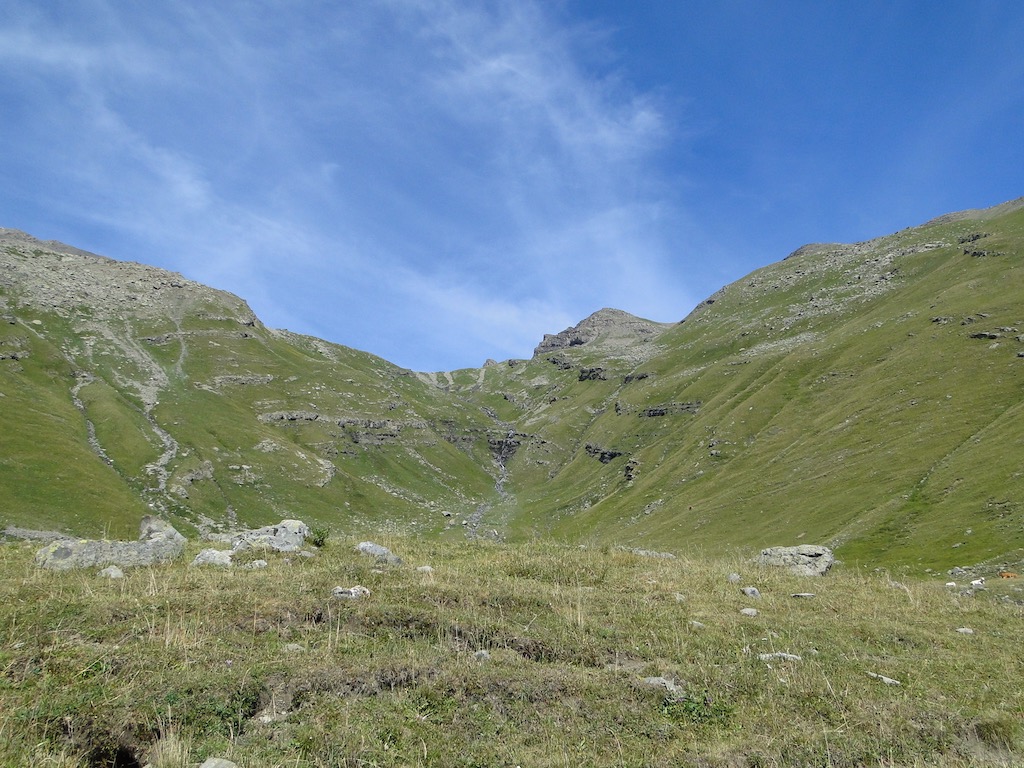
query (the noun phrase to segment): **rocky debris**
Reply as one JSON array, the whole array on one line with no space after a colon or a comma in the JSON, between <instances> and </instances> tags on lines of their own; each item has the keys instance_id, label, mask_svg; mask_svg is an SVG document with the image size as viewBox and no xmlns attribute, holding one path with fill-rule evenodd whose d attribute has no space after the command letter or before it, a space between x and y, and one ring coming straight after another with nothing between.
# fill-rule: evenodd
<instances>
[{"instance_id":1,"label":"rocky debris","mask_svg":"<svg viewBox=\"0 0 1024 768\"><path fill-rule=\"evenodd\" d=\"M623 351L639 352L644 342L650 342L672 326L643 319L620 310L605 308L594 313L579 323L556 334L545 334L543 339L533 352L535 357L560 349L588 345L606 348L608 352Z\"/></svg>"},{"instance_id":2,"label":"rocky debris","mask_svg":"<svg viewBox=\"0 0 1024 768\"><path fill-rule=\"evenodd\" d=\"M200 481L207 480L212 480L214 476L214 467L211 461L205 460L196 468L182 474L177 481L169 486L169 491L182 498L189 498L188 487Z\"/></svg>"},{"instance_id":3,"label":"rocky debris","mask_svg":"<svg viewBox=\"0 0 1024 768\"><path fill-rule=\"evenodd\" d=\"M361 585L357 585L349 588L338 586L332 589L332 596L334 599L345 600L357 600L371 596L371 591L367 588Z\"/></svg>"},{"instance_id":4,"label":"rocky debris","mask_svg":"<svg viewBox=\"0 0 1024 768\"><path fill-rule=\"evenodd\" d=\"M41 241L19 230L1 229L0 240L6 247L0 250L0 270L19 286L19 301L23 304L54 310L66 317L88 306L92 318L118 316L128 307L133 315L165 317L190 310L195 313L212 306L226 314L225 318L249 327L260 325L258 319L245 302L236 296L189 280L180 274L141 264L105 258L55 241Z\"/></svg>"},{"instance_id":5,"label":"rocky debris","mask_svg":"<svg viewBox=\"0 0 1024 768\"><path fill-rule=\"evenodd\" d=\"M369 541L359 542L355 549L362 554L376 558L377 561L388 565L402 565L402 560L398 556L394 555L392 551L381 545Z\"/></svg>"},{"instance_id":6,"label":"rocky debris","mask_svg":"<svg viewBox=\"0 0 1024 768\"><path fill-rule=\"evenodd\" d=\"M582 382L589 381L605 381L607 378L603 367L581 368L579 374L578 381Z\"/></svg>"},{"instance_id":7,"label":"rocky debris","mask_svg":"<svg viewBox=\"0 0 1024 768\"><path fill-rule=\"evenodd\" d=\"M186 543L185 538L168 523L154 516L145 516L140 524L140 536L138 541L72 540L67 539L55 541L36 552L35 561L39 567L56 570L111 565L122 567L147 566L170 561L180 556Z\"/></svg>"},{"instance_id":8,"label":"rocky debris","mask_svg":"<svg viewBox=\"0 0 1024 768\"><path fill-rule=\"evenodd\" d=\"M957 242L962 245L968 243L975 242L980 239L990 236L990 233L984 232L973 232L957 238Z\"/></svg>"},{"instance_id":9,"label":"rocky debris","mask_svg":"<svg viewBox=\"0 0 1024 768\"><path fill-rule=\"evenodd\" d=\"M688 413L695 414L699 411L701 404L700 400L693 402L676 402L653 406L642 409L638 412L638 416L644 418L657 418L679 413Z\"/></svg>"},{"instance_id":10,"label":"rocky debris","mask_svg":"<svg viewBox=\"0 0 1024 768\"><path fill-rule=\"evenodd\" d=\"M556 355L546 358L546 360L556 366L560 370L570 370L573 366L572 362L561 356Z\"/></svg>"},{"instance_id":11,"label":"rocky debris","mask_svg":"<svg viewBox=\"0 0 1024 768\"><path fill-rule=\"evenodd\" d=\"M626 375L623 379L623 384L629 384L635 381L640 381L649 378L651 374L644 372L637 372L637 373Z\"/></svg>"},{"instance_id":12,"label":"rocky debris","mask_svg":"<svg viewBox=\"0 0 1024 768\"><path fill-rule=\"evenodd\" d=\"M300 520L286 519L276 524L245 532L234 537L232 542L234 551L238 552L253 549L258 549L282 552L296 552L304 546L306 537L310 536L310 528Z\"/></svg>"},{"instance_id":13,"label":"rocky debris","mask_svg":"<svg viewBox=\"0 0 1024 768\"><path fill-rule=\"evenodd\" d=\"M799 545L788 547L774 547L762 550L756 561L760 565L788 568L792 574L805 576L824 576L836 561L830 548L819 545Z\"/></svg>"},{"instance_id":14,"label":"rocky debris","mask_svg":"<svg viewBox=\"0 0 1024 768\"><path fill-rule=\"evenodd\" d=\"M753 599L760 599L761 595L757 587L745 587L740 590L744 595Z\"/></svg>"},{"instance_id":15,"label":"rocky debris","mask_svg":"<svg viewBox=\"0 0 1024 768\"><path fill-rule=\"evenodd\" d=\"M213 386L218 388L228 386L260 386L269 384L274 380L274 376L270 374L234 374L232 375L222 375L213 377Z\"/></svg>"},{"instance_id":16,"label":"rocky debris","mask_svg":"<svg viewBox=\"0 0 1024 768\"><path fill-rule=\"evenodd\" d=\"M607 449L597 445L586 443L585 450L588 455L597 459L603 464L608 464L614 459L623 455L621 451L616 451L611 449Z\"/></svg>"},{"instance_id":17,"label":"rocky debris","mask_svg":"<svg viewBox=\"0 0 1024 768\"><path fill-rule=\"evenodd\" d=\"M122 569L115 565L110 565L100 571L99 576L101 577L115 580L124 578L124 573Z\"/></svg>"},{"instance_id":18,"label":"rocky debris","mask_svg":"<svg viewBox=\"0 0 1024 768\"><path fill-rule=\"evenodd\" d=\"M207 548L200 551L192 562L191 566L201 566L232 567L232 552L227 550L219 550L212 548Z\"/></svg>"}]
</instances>

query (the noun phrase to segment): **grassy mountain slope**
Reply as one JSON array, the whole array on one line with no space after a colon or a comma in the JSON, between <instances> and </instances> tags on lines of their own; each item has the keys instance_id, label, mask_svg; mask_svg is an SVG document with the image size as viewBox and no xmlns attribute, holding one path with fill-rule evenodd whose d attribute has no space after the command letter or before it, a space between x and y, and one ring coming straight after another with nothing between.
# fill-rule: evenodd
<instances>
[{"instance_id":1,"label":"grassy mountain slope","mask_svg":"<svg viewBox=\"0 0 1024 768\"><path fill-rule=\"evenodd\" d=\"M412 374L366 353L263 327L242 300L147 266L115 262L4 230L0 241L0 418L14 426L0 437L0 487L7 498L2 523L128 536L147 507L195 527L263 523L291 516L341 529L388 526L430 532L470 530L514 539L539 535L677 551L809 542L831 543L847 563L901 563L935 570L957 564L1012 564L1024 555L1024 489L1020 458L1024 431L1024 304L1021 300L1024 212L1019 202L944 218L858 245L811 245L722 289L678 324L663 326L608 309L542 342L533 358L448 373Z\"/></svg>"},{"instance_id":2,"label":"grassy mountain slope","mask_svg":"<svg viewBox=\"0 0 1024 768\"><path fill-rule=\"evenodd\" d=\"M619 542L630 541L674 550L730 544L751 547L805 540L830 542L849 561L910 563L938 567L1002 557L1015 561L1024 546L1024 487L1020 456L1024 391L1024 304L1021 300L1024 210L1014 207L966 219L951 218L855 246L812 245L721 290L682 323L652 340L652 355L639 365L610 363L600 379L581 380L579 373L601 363L599 351L580 346L505 369L491 385L518 406L517 429L530 435L510 466L516 506L506 514L517 529Z\"/></svg>"},{"instance_id":3,"label":"grassy mountain slope","mask_svg":"<svg viewBox=\"0 0 1024 768\"><path fill-rule=\"evenodd\" d=\"M0 245L5 322L0 327L0 415L5 425L0 450L6 524L66 530L85 535L132 533L146 508L156 508L186 525L259 524L294 516L335 526L365 519L429 526L442 519L441 509L470 510L494 495L486 415L449 401L442 392L377 357L317 340L264 328L240 299L142 265L119 263L16 235Z\"/></svg>"}]
</instances>

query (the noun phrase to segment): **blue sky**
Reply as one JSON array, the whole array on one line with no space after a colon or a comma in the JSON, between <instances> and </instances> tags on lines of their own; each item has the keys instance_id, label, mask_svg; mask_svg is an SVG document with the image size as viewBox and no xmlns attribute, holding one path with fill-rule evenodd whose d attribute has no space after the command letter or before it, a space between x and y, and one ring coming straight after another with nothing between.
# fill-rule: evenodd
<instances>
[{"instance_id":1,"label":"blue sky","mask_svg":"<svg viewBox=\"0 0 1024 768\"><path fill-rule=\"evenodd\" d=\"M992 205L1024 194L1024 6L1016 2L783 2L572 0L417 0L141 2L6 0L0 8L0 224L106 255L161 266L246 298L264 322L369 351L419 371L479 366L488 358L527 357L545 332L557 332L607 305L660 321L676 321L716 289L810 241L856 241L890 233L949 211Z\"/></svg>"}]
</instances>

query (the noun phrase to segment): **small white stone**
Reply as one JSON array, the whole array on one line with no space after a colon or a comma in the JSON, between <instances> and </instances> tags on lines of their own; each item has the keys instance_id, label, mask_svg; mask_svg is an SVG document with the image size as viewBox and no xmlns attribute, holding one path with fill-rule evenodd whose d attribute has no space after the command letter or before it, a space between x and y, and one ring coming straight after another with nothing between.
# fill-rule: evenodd
<instances>
[{"instance_id":1,"label":"small white stone","mask_svg":"<svg viewBox=\"0 0 1024 768\"><path fill-rule=\"evenodd\" d=\"M882 682L887 685L893 686L897 686L901 685L901 682L892 678L879 674L872 672L867 672L868 676L881 681Z\"/></svg>"},{"instance_id":2,"label":"small white stone","mask_svg":"<svg viewBox=\"0 0 1024 768\"><path fill-rule=\"evenodd\" d=\"M344 588L340 586L336 587L332 590L332 595L335 599L348 600L357 600L368 596L372 593L369 589L360 585L349 588Z\"/></svg>"},{"instance_id":3,"label":"small white stone","mask_svg":"<svg viewBox=\"0 0 1024 768\"><path fill-rule=\"evenodd\" d=\"M751 608L744 608L739 611L742 615L750 617L757 617L758 613L757 609Z\"/></svg>"},{"instance_id":4,"label":"small white stone","mask_svg":"<svg viewBox=\"0 0 1024 768\"><path fill-rule=\"evenodd\" d=\"M972 628L966 627L961 627L956 629L956 632L961 634L968 635L972 635L976 633Z\"/></svg>"},{"instance_id":5,"label":"small white stone","mask_svg":"<svg viewBox=\"0 0 1024 768\"><path fill-rule=\"evenodd\" d=\"M121 568L115 565L110 565L99 572L99 576L102 577L112 579L119 579L124 578L124 574Z\"/></svg>"}]
</instances>

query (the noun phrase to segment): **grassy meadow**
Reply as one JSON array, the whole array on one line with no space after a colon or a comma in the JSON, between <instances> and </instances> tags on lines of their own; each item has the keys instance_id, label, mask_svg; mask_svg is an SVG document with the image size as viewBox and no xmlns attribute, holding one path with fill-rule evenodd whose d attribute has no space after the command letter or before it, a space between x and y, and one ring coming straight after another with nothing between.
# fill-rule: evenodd
<instances>
[{"instance_id":1,"label":"grassy meadow","mask_svg":"<svg viewBox=\"0 0 1024 768\"><path fill-rule=\"evenodd\" d=\"M312 768L343 766L1007 766L1024 764L1024 658L1019 640L1024 612L1011 579L975 595L886 571L838 567L821 580L753 566L746 556L658 559L616 549L535 542L505 544L391 536L378 539L405 560L388 568L354 551L355 539L335 537L312 559L270 554L265 570L189 568L197 543L174 565L129 570L122 580L103 579L95 569L59 573L37 569L28 543L0 546L0 766L184 768L216 755L249 766ZM370 588L370 596L353 602L331 598L334 586ZM741 594L746 585L760 589L760 600Z\"/></svg>"}]
</instances>

